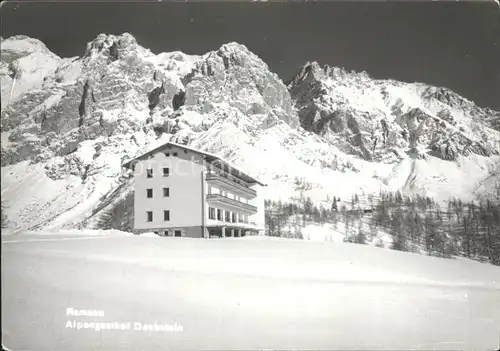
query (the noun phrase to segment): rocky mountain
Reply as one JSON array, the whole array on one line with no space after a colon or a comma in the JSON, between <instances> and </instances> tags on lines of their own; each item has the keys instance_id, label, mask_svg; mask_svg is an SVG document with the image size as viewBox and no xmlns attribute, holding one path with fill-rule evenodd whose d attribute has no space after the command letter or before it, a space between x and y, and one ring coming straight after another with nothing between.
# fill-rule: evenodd
<instances>
[{"instance_id":1,"label":"rocky mountain","mask_svg":"<svg viewBox=\"0 0 500 351\"><path fill-rule=\"evenodd\" d=\"M460 156L476 155L485 156L499 155L500 151L499 135L500 127L500 113L487 108L483 109L448 89L435 87L417 83L409 84L396 81L371 79L366 72L359 73L347 71L341 68L325 66L321 67L316 61L305 65L289 84L289 88L296 105L302 127L325 138L345 152L355 155L367 160L381 162L395 162L413 149L421 159L431 155L444 160L455 160Z\"/></svg>"},{"instance_id":2,"label":"rocky mountain","mask_svg":"<svg viewBox=\"0 0 500 351\"><path fill-rule=\"evenodd\" d=\"M321 67L315 63L306 64L287 87L262 60L241 44L229 43L200 57L177 52L155 54L139 45L133 36L126 33L118 36L101 34L88 44L82 57L60 58L51 52L38 40L22 36L2 39L0 74L2 94L1 132L2 198L12 230L73 226L96 227L100 216L132 191L130 175L120 166L123 162L169 140L216 153L267 183L266 196L271 199L310 196L318 203L333 194L348 199L353 191L366 194L388 189L422 193L443 199L453 196L468 198L487 193L497 165L499 161L500 139L498 112L480 108L449 90L425 85L371 79L367 74L348 72L339 68Z\"/></svg>"}]
</instances>

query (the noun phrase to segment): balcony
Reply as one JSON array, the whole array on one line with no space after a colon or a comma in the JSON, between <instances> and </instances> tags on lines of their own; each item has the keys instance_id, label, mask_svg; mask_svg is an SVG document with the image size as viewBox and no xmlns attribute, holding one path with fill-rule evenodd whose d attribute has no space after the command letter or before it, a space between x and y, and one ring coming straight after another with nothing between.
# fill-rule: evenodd
<instances>
[{"instance_id":1,"label":"balcony","mask_svg":"<svg viewBox=\"0 0 500 351\"><path fill-rule=\"evenodd\" d=\"M243 210L252 214L257 212L257 207L228 197L218 194L208 194L207 197L207 201L212 202L210 201L222 203L220 204L231 206L237 208L235 209Z\"/></svg>"},{"instance_id":2,"label":"balcony","mask_svg":"<svg viewBox=\"0 0 500 351\"><path fill-rule=\"evenodd\" d=\"M257 196L257 192L253 189L247 186L238 183L228 179L226 175L222 175L213 172L209 172L206 176L206 181L211 181L220 185L228 187L232 190L239 193L240 195L249 197L253 198Z\"/></svg>"}]
</instances>

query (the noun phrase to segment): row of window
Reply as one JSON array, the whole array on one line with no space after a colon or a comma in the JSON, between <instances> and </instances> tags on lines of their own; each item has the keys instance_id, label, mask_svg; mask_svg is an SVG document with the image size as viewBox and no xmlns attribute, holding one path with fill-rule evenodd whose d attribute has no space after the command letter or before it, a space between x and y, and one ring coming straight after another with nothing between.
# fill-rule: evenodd
<instances>
[{"instance_id":1,"label":"row of window","mask_svg":"<svg viewBox=\"0 0 500 351\"><path fill-rule=\"evenodd\" d=\"M243 202L248 202L247 199L241 197L230 193L229 192L220 190L216 188L211 188L209 191L210 194L219 194L223 196ZM151 188L147 188L146 191L146 197L149 198L153 198L154 194L154 190ZM170 195L170 188L168 187L164 187L163 190L163 197L169 197Z\"/></svg>"},{"instance_id":2,"label":"row of window","mask_svg":"<svg viewBox=\"0 0 500 351\"><path fill-rule=\"evenodd\" d=\"M153 211L146 211L147 222L153 222L154 218L153 215ZM166 221L170 221L170 211L168 210L164 210L163 213L163 220Z\"/></svg>"},{"instance_id":3,"label":"row of window","mask_svg":"<svg viewBox=\"0 0 500 351\"><path fill-rule=\"evenodd\" d=\"M175 237L182 237L182 231L180 230L174 230L173 233ZM170 232L168 230L164 232L163 231L163 235L168 236L170 236ZM156 231L153 233L157 234L161 234L160 232Z\"/></svg>"},{"instance_id":4,"label":"row of window","mask_svg":"<svg viewBox=\"0 0 500 351\"><path fill-rule=\"evenodd\" d=\"M148 188L147 190L146 188L146 194L147 198L153 198L153 190L152 188ZM169 197L170 195L169 187L165 187L167 188L163 188L163 197Z\"/></svg>"},{"instance_id":5,"label":"row of window","mask_svg":"<svg viewBox=\"0 0 500 351\"><path fill-rule=\"evenodd\" d=\"M164 153L166 157L170 157L170 155L174 156L174 157L178 156L178 153L176 152L172 152L172 154L169 153L171 152L166 152ZM187 150L183 150L185 154L188 154L188 151ZM167 147L167 149L170 149L170 147Z\"/></svg>"},{"instance_id":6,"label":"row of window","mask_svg":"<svg viewBox=\"0 0 500 351\"><path fill-rule=\"evenodd\" d=\"M227 222L229 223L248 222L248 220L247 216L240 213L233 212L225 210L209 207L209 219Z\"/></svg>"},{"instance_id":7,"label":"row of window","mask_svg":"<svg viewBox=\"0 0 500 351\"><path fill-rule=\"evenodd\" d=\"M170 169L168 167L164 167L166 168L163 168L163 175L164 177L168 177L170 174ZM153 169L149 168L146 173L147 174L147 178L153 178Z\"/></svg>"},{"instance_id":8,"label":"row of window","mask_svg":"<svg viewBox=\"0 0 500 351\"><path fill-rule=\"evenodd\" d=\"M182 231L180 230L174 230L173 233L175 237L182 237ZM164 234L162 235L166 236L170 236L170 234L168 230L162 233ZM157 234L161 234L160 232L156 231L153 233Z\"/></svg>"},{"instance_id":9,"label":"row of window","mask_svg":"<svg viewBox=\"0 0 500 351\"><path fill-rule=\"evenodd\" d=\"M234 223L243 222L247 223L248 219L246 215L243 214L215 208L209 206L209 219L222 221L230 223ZM154 220L153 211L146 211L146 218L147 222L153 222ZM170 210L163 210L163 221L170 221Z\"/></svg>"},{"instance_id":10,"label":"row of window","mask_svg":"<svg viewBox=\"0 0 500 351\"><path fill-rule=\"evenodd\" d=\"M170 174L170 168L166 167L162 168L163 173L163 177L168 177ZM153 178L154 173L152 168L149 168L146 170L147 178ZM237 183L240 184L242 183L234 177L232 180ZM222 174L223 177L227 178L229 177L225 174ZM166 154L167 156L170 154ZM176 153L173 154L176 155Z\"/></svg>"},{"instance_id":11,"label":"row of window","mask_svg":"<svg viewBox=\"0 0 500 351\"><path fill-rule=\"evenodd\" d=\"M163 167L163 175L164 177L168 177L170 173L169 172L169 168L165 167L164 169ZM153 178L153 169L147 169L147 178ZM173 152L172 155L173 156L175 157L179 155L178 154L177 152ZM170 157L171 153L167 152L165 154L166 157ZM187 153L187 150L184 150L184 153Z\"/></svg>"}]
</instances>

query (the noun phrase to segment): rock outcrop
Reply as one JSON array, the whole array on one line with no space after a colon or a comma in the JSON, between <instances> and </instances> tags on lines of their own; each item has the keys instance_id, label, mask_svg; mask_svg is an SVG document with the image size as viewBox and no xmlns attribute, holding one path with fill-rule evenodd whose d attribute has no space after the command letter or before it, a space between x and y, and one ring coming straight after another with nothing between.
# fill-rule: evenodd
<instances>
[{"instance_id":1,"label":"rock outcrop","mask_svg":"<svg viewBox=\"0 0 500 351\"><path fill-rule=\"evenodd\" d=\"M369 160L392 162L416 151L421 158L430 155L447 160L456 160L458 156L466 156L472 153L483 156L500 155L499 112L486 108L480 108L470 101L445 88L432 87L416 83L411 84L387 80L379 80L371 79L366 72L359 73L347 71L341 68L325 66L321 67L316 61L305 65L288 85L303 128L326 138L344 151Z\"/></svg>"},{"instance_id":2,"label":"rock outcrop","mask_svg":"<svg viewBox=\"0 0 500 351\"><path fill-rule=\"evenodd\" d=\"M198 62L192 72L183 79L186 87L186 93L185 102L186 106L200 106L201 109L205 109L213 103L226 103L236 108L245 115L266 115L270 125L282 120L292 127L298 126L298 119L292 107L292 101L286 87L276 74L270 72L268 66L259 58L244 46L236 43L224 44L218 51L208 53L202 60Z\"/></svg>"}]
</instances>

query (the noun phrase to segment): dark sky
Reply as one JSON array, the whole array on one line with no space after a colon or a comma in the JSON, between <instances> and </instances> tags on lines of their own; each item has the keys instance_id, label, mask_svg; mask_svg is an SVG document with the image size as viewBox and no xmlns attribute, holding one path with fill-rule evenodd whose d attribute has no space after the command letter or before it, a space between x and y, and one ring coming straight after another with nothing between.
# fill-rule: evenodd
<instances>
[{"instance_id":1,"label":"dark sky","mask_svg":"<svg viewBox=\"0 0 500 351\"><path fill-rule=\"evenodd\" d=\"M67 2L10 2L1 7L1 31L4 38L18 33L41 39L54 53L64 57L82 55L88 42L101 32L119 34L126 31L134 35L140 44L157 53L178 50L193 54L202 54L215 49L230 41L242 43L259 56L285 81L291 78L306 61L314 61L361 71L365 70L372 76L378 78L391 78L411 82L418 81L450 88L481 105L500 110L500 7L492 2L382 2L376 1L277 3L179 2L101 2L81 3Z\"/></svg>"}]
</instances>

